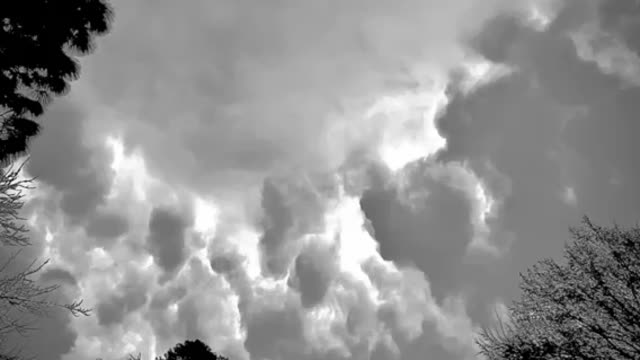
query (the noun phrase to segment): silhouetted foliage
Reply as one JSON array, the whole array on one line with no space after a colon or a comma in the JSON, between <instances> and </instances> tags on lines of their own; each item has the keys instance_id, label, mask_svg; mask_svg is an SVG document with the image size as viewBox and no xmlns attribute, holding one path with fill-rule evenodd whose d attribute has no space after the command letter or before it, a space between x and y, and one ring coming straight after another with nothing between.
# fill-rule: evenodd
<instances>
[{"instance_id":1,"label":"silhouetted foliage","mask_svg":"<svg viewBox=\"0 0 640 360\"><path fill-rule=\"evenodd\" d=\"M52 96L64 94L68 89L70 81L76 79L79 73L79 67L75 56L87 54L93 48L93 38L108 31L112 15L111 9L105 0L66 0L62 1L42 0L4 1L0 8L0 163L25 151L28 139L38 133L39 126L33 119L42 114L44 106Z\"/></svg>"},{"instance_id":2,"label":"silhouetted foliage","mask_svg":"<svg viewBox=\"0 0 640 360\"><path fill-rule=\"evenodd\" d=\"M521 298L509 308L509 318L497 328L483 330L478 340L481 351L489 360L508 359L640 359L640 228L601 227L595 225L585 216L581 227L571 229L572 239L565 247L565 262L560 263L550 259L543 260L521 275Z\"/></svg>"},{"instance_id":3,"label":"silhouetted foliage","mask_svg":"<svg viewBox=\"0 0 640 360\"><path fill-rule=\"evenodd\" d=\"M228 360L227 358L213 353L209 346L198 340L192 341L188 340L183 343L177 344L174 348L169 350L164 356L155 358L157 360Z\"/></svg>"}]
</instances>

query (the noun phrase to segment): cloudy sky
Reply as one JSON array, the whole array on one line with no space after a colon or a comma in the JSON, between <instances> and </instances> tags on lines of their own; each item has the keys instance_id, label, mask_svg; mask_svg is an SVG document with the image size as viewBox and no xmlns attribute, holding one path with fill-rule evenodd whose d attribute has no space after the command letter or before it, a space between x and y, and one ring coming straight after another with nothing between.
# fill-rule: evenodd
<instances>
[{"instance_id":1,"label":"cloudy sky","mask_svg":"<svg viewBox=\"0 0 640 360\"><path fill-rule=\"evenodd\" d=\"M559 257L570 225L577 225L583 213L603 224L633 224L640 216L640 168L637 164L640 102L640 5L631 0L398 0L191 0L113 0L116 16L111 34L98 40L96 53L82 59L82 74L69 95L52 103L42 120L43 134L34 141L27 174L39 177L25 207L34 245L28 255L52 259L42 278L64 284L59 296L68 299L82 298L95 310L90 318L74 318L60 312L44 320L26 350L47 359L122 359L128 352L140 352L148 360L187 338L199 338L230 359L247 360L454 360L475 358L474 331L487 324L517 293L518 273L543 257Z\"/></svg>"}]
</instances>

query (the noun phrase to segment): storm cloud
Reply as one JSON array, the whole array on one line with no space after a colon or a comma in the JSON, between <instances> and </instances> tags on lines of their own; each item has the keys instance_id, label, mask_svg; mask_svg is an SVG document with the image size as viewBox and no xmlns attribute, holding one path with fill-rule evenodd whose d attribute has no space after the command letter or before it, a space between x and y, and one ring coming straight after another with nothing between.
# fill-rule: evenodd
<instances>
[{"instance_id":1,"label":"storm cloud","mask_svg":"<svg viewBox=\"0 0 640 360\"><path fill-rule=\"evenodd\" d=\"M54 103L43 118L43 135L34 141L27 174L39 177L25 209L33 229L34 255L51 257L52 269L42 279L67 284L70 295L80 296L95 307L96 315L85 319L55 318L63 332L55 352L67 360L122 357L135 350L149 360L185 338L199 337L216 351L234 359L376 359L474 359L473 331L490 323L496 310L517 296L517 273L541 258L558 255L570 227L585 213L598 221L635 222L640 214L639 171L635 163L639 85L638 10L628 2L595 0L402 1L282 1L272 4L225 0L188 2L116 0L114 29L83 64L83 74L67 97Z\"/></svg>"}]
</instances>

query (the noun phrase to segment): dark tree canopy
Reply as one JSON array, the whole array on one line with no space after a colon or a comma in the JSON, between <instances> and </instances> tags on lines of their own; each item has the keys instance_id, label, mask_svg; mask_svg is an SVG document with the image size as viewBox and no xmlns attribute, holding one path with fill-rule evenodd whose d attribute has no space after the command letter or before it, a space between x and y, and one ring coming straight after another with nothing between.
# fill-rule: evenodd
<instances>
[{"instance_id":1,"label":"dark tree canopy","mask_svg":"<svg viewBox=\"0 0 640 360\"><path fill-rule=\"evenodd\" d=\"M0 162L25 151L28 139L37 134L39 127L34 118L42 114L44 105L54 96L63 94L68 90L69 82L77 78L79 74L79 67L75 56L85 55L92 50L94 37L108 32L112 16L112 11L106 0L21 0L3 2L0 6L0 157Z\"/></svg>"},{"instance_id":2,"label":"dark tree canopy","mask_svg":"<svg viewBox=\"0 0 640 360\"><path fill-rule=\"evenodd\" d=\"M508 322L495 329L485 329L477 340L482 352L489 360L508 359L640 359L640 228L601 227L594 224L586 217L581 227L571 229L572 241L566 244L564 253L565 261L561 263L549 259L541 261L521 276L521 298L510 307Z\"/></svg>"},{"instance_id":3,"label":"dark tree canopy","mask_svg":"<svg viewBox=\"0 0 640 360\"><path fill-rule=\"evenodd\" d=\"M169 350L164 356L156 358L156 360L228 360L227 358L213 353L209 346L198 340L192 341L188 340L183 343L177 344L174 348Z\"/></svg>"}]
</instances>

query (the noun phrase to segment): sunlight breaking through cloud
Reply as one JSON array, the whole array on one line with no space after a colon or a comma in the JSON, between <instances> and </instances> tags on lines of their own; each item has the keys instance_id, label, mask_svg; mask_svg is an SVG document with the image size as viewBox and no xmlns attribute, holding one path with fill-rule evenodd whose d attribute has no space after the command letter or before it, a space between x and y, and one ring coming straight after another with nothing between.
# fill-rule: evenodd
<instances>
[{"instance_id":1,"label":"sunlight breaking through cloud","mask_svg":"<svg viewBox=\"0 0 640 360\"><path fill-rule=\"evenodd\" d=\"M446 105L447 100L443 87L434 85L434 89L385 96L376 101L364 116L385 129L378 152L383 162L394 172L399 170L411 162L431 156L446 146L446 139L440 136L435 126L435 120L439 113Z\"/></svg>"}]
</instances>

